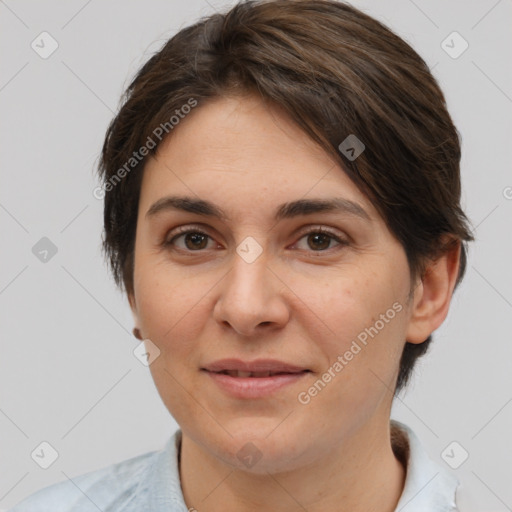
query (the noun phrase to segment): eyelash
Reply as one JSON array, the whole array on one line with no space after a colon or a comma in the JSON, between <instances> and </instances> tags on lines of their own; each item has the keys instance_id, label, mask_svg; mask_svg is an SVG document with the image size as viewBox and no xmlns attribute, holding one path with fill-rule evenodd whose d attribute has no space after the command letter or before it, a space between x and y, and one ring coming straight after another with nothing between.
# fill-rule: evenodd
<instances>
[{"instance_id":1,"label":"eyelash","mask_svg":"<svg viewBox=\"0 0 512 512\"><path fill-rule=\"evenodd\" d=\"M201 228L194 226L183 227L177 228L170 239L165 239L162 245L169 248L173 248L175 242L178 238L187 234L199 234L212 239L212 237ZM316 227L301 233L299 240L310 234L320 234L328 236L339 244L338 249L345 246L349 245L348 241L342 238L333 232L322 227ZM207 249L190 250L181 248L177 250L192 253L198 253L203 252ZM334 248L329 248L322 250L310 250L314 253L330 252Z\"/></svg>"}]
</instances>

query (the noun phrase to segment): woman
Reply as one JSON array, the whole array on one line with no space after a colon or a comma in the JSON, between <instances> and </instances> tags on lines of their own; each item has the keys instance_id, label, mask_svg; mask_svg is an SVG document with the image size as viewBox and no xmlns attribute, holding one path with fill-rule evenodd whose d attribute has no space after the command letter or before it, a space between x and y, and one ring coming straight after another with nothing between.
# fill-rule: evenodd
<instances>
[{"instance_id":1,"label":"woman","mask_svg":"<svg viewBox=\"0 0 512 512\"><path fill-rule=\"evenodd\" d=\"M107 131L100 164L105 226L104 246L116 281L126 292L135 322L134 335L144 343L146 359L162 400L180 427L161 451L148 453L39 491L13 509L37 511L256 511L456 511L457 479L427 457L417 437L407 425L389 420L394 394L405 386L416 362L447 315L453 291L465 273L467 242L473 239L460 204L460 142L440 89L426 65L410 46L377 21L346 4L328 0L277 0L239 3L224 15L216 14L180 31L142 67L129 87L121 109Z\"/></svg>"}]
</instances>

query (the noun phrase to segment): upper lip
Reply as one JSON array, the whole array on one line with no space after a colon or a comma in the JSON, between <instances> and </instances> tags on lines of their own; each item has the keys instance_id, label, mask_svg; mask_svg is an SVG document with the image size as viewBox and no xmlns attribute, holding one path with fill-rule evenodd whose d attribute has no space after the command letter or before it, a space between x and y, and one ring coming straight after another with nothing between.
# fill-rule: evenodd
<instances>
[{"instance_id":1,"label":"upper lip","mask_svg":"<svg viewBox=\"0 0 512 512\"><path fill-rule=\"evenodd\" d=\"M251 361L246 361L230 358L232 359L224 359L215 361L200 368L212 372L232 371L257 372L289 373L297 373L310 370L306 368L290 364L282 361L271 359L258 359Z\"/></svg>"}]
</instances>

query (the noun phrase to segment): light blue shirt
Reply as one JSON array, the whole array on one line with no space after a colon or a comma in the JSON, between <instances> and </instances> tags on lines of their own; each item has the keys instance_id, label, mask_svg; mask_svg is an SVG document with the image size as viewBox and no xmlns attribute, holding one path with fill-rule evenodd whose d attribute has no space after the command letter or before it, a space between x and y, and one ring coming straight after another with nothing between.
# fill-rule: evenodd
<instances>
[{"instance_id":1,"label":"light blue shirt","mask_svg":"<svg viewBox=\"0 0 512 512\"><path fill-rule=\"evenodd\" d=\"M87 473L42 489L31 495L8 512L188 512L181 489L179 473L178 456L181 439L181 430L177 430L170 438L162 450L146 453L95 471ZM454 512L459 510L455 504L458 481L453 474L430 459L413 431L403 423L392 420L392 427L397 428L405 435L403 438L408 446L406 450L407 471L404 491L394 512Z\"/></svg>"}]
</instances>

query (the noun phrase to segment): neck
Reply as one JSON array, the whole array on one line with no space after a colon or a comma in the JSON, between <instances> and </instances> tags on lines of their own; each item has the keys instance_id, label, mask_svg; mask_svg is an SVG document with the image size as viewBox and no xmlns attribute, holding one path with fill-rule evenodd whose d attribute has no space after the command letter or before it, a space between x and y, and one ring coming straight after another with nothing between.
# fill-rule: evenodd
<instances>
[{"instance_id":1,"label":"neck","mask_svg":"<svg viewBox=\"0 0 512 512\"><path fill-rule=\"evenodd\" d=\"M183 494L188 507L199 511L218 512L222 511L253 512L264 510L272 510L276 512L295 512L302 509L311 512L394 512L404 486L405 469L393 454L389 422L387 427L367 425L354 436L339 446L334 446L329 456L306 466L288 472L257 474L233 468L209 453L184 434L182 438L180 472Z\"/></svg>"}]
</instances>

